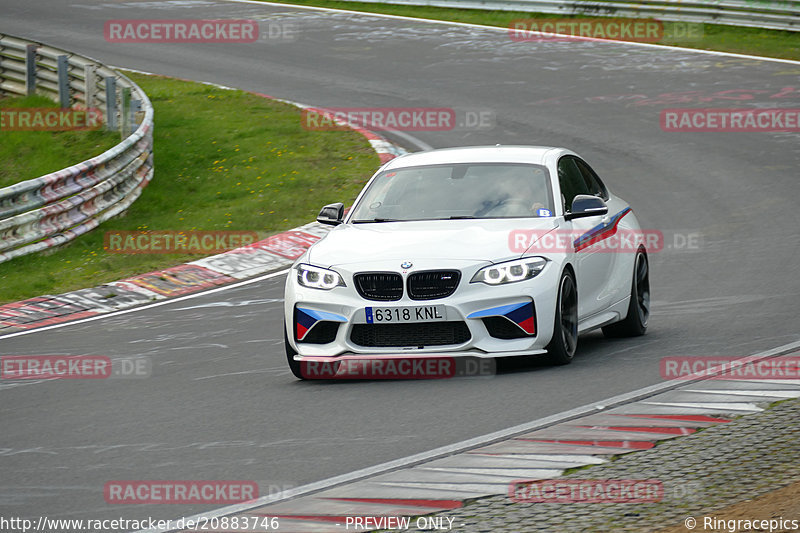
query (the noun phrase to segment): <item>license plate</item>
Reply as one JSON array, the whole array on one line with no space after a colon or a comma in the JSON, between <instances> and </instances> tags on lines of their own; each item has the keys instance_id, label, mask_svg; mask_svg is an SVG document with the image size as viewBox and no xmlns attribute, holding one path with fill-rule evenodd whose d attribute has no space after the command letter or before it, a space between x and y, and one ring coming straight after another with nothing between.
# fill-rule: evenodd
<instances>
[{"instance_id":1,"label":"license plate","mask_svg":"<svg viewBox=\"0 0 800 533\"><path fill-rule=\"evenodd\" d=\"M430 306L394 307L365 307L365 313L366 323L370 324L375 323L404 323L421 322L442 321L446 321L446 310L444 305L432 305Z\"/></svg>"}]
</instances>

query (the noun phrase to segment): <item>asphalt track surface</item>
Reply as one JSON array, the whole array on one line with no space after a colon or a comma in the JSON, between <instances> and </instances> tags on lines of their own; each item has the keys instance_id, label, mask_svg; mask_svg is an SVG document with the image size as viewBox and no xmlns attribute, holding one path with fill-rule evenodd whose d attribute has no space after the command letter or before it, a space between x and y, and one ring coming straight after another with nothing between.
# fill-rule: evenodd
<instances>
[{"instance_id":1,"label":"asphalt track surface","mask_svg":"<svg viewBox=\"0 0 800 533\"><path fill-rule=\"evenodd\" d=\"M673 233L702 235L697 249L668 248L651 256L654 302L649 333L638 340L607 340L597 333L582 337L579 354L571 366L518 365L493 378L403 382L300 383L289 375L281 346L282 277L127 314L0 340L0 354L149 355L155 364L150 379L53 381L16 386L0 383L0 516L87 518L175 518L217 506L111 506L103 501L103 483L112 480L181 479L242 479L258 481L262 491L308 483L515 425L659 382L659 360L664 356L750 354L798 339L798 247L797 170L800 159L800 133L665 133L659 127L659 113L665 107L800 107L800 65L616 43L580 42L514 42L502 31L276 6L214 1L144 2L0 1L0 31L40 40L119 66L238 87L319 106L396 107L438 107L491 111L497 118L492 128L412 133L420 142L436 147L501 143L563 145L582 153L615 192L632 203L643 227L663 230L670 245ZM246 44L109 44L102 34L107 19L175 19L249 18L295 24L297 40Z\"/></svg>"}]
</instances>

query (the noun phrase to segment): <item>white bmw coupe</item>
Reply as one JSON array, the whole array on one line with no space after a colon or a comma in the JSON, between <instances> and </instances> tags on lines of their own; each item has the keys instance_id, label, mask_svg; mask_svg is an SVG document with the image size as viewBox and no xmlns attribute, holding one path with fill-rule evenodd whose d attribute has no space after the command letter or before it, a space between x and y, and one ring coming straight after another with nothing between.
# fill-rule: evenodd
<instances>
[{"instance_id":1,"label":"white bmw coupe","mask_svg":"<svg viewBox=\"0 0 800 533\"><path fill-rule=\"evenodd\" d=\"M323 206L317 221L335 227L294 263L285 285L285 348L290 369L301 379L303 361L334 362L354 358L439 357L496 357L546 354L554 364L569 364L576 351L579 334L601 327L607 336L644 335L649 317L650 297L647 243L629 204L611 193L587 163L575 153L563 148L519 146L493 146L441 149L401 156L383 165L368 182L347 214L342 203Z\"/></svg>"}]
</instances>

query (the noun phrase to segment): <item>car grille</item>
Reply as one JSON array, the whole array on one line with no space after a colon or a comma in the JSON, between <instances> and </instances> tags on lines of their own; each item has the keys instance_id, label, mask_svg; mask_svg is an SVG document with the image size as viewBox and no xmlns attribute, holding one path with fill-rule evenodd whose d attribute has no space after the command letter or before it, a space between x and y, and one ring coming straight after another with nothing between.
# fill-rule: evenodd
<instances>
[{"instance_id":1,"label":"car grille","mask_svg":"<svg viewBox=\"0 0 800 533\"><path fill-rule=\"evenodd\" d=\"M463 321L441 321L439 322L428 322L397 324L357 324L353 325L350 336L351 341L356 345L368 347L418 347L462 344L470 340L471 336L469 329Z\"/></svg>"},{"instance_id":2,"label":"car grille","mask_svg":"<svg viewBox=\"0 0 800 533\"><path fill-rule=\"evenodd\" d=\"M460 272L456 270L445 270L441 271L435 271L417 272L408 276L407 284L409 297L415 300L429 300L443 298L451 295L455 291L460 279Z\"/></svg>"},{"instance_id":3,"label":"car grille","mask_svg":"<svg viewBox=\"0 0 800 533\"><path fill-rule=\"evenodd\" d=\"M401 275L396 273L380 272L374 273L361 273L354 275L354 280L357 291L364 298L369 300L386 301L390 301L399 300L403 294L403 281Z\"/></svg>"}]
</instances>

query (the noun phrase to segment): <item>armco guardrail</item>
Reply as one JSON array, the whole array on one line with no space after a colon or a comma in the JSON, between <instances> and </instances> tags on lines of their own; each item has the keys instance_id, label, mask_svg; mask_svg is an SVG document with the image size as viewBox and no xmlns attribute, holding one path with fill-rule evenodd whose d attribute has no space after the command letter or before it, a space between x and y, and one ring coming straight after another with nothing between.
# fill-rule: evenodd
<instances>
[{"instance_id":1,"label":"armco guardrail","mask_svg":"<svg viewBox=\"0 0 800 533\"><path fill-rule=\"evenodd\" d=\"M0 95L45 95L59 102L62 107L101 108L107 129L120 131L123 139L121 143L101 155L53 173L0 189L0 263L19 256L43 250L69 241L125 210L136 200L153 175L152 148L153 108L145 93L132 81L120 73L94 60L36 42L0 34Z\"/></svg>"},{"instance_id":2,"label":"armco guardrail","mask_svg":"<svg viewBox=\"0 0 800 533\"><path fill-rule=\"evenodd\" d=\"M800 0L640 0L633 2L626 2L574 0L371 0L379 3L509 11L567 15L604 16L626 18L651 18L665 21L719 24L796 31L800 31Z\"/></svg>"}]
</instances>

